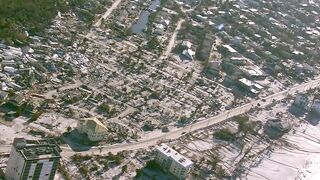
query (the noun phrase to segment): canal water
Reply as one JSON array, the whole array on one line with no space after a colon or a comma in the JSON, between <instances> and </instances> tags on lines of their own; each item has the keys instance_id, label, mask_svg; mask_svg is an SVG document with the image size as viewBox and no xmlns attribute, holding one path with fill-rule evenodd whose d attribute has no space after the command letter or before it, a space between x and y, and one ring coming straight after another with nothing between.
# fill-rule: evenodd
<instances>
[{"instance_id":1,"label":"canal water","mask_svg":"<svg viewBox=\"0 0 320 180\"><path fill-rule=\"evenodd\" d=\"M153 0L149 6L147 10L145 10L141 13L139 18L137 22L136 23L132 25L131 29L134 34L137 34L143 36L146 34L143 32L146 27L148 22L148 18L151 12L157 9L160 5L160 0Z\"/></svg>"}]
</instances>

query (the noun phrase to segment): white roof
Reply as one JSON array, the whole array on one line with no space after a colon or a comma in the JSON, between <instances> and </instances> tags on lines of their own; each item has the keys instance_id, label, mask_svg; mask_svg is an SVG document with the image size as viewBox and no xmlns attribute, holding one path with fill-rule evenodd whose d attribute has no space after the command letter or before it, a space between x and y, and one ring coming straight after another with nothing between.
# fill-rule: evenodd
<instances>
[{"instance_id":1,"label":"white roof","mask_svg":"<svg viewBox=\"0 0 320 180\"><path fill-rule=\"evenodd\" d=\"M176 151L167 145L163 143L159 145L156 147L156 151L157 150L162 153L166 155L167 157L171 157L174 161L178 163L184 167L187 167L193 164L193 162Z\"/></svg>"},{"instance_id":2,"label":"white roof","mask_svg":"<svg viewBox=\"0 0 320 180\"><path fill-rule=\"evenodd\" d=\"M253 76L257 76L262 75L256 71L252 69L250 69L246 71L248 72L248 73Z\"/></svg>"},{"instance_id":3,"label":"white roof","mask_svg":"<svg viewBox=\"0 0 320 180\"><path fill-rule=\"evenodd\" d=\"M261 35L257 34L254 34L255 37L260 38L261 38Z\"/></svg>"},{"instance_id":4,"label":"white roof","mask_svg":"<svg viewBox=\"0 0 320 180\"><path fill-rule=\"evenodd\" d=\"M178 1L175 2L179 5L184 5L184 2Z\"/></svg>"},{"instance_id":5,"label":"white roof","mask_svg":"<svg viewBox=\"0 0 320 180\"><path fill-rule=\"evenodd\" d=\"M264 73L261 71L259 67L251 67L247 68L240 68L245 71L252 76L263 76Z\"/></svg>"},{"instance_id":6,"label":"white roof","mask_svg":"<svg viewBox=\"0 0 320 180\"><path fill-rule=\"evenodd\" d=\"M262 76L264 73L260 70L261 69L257 67L253 69L256 73L258 76Z\"/></svg>"},{"instance_id":7,"label":"white roof","mask_svg":"<svg viewBox=\"0 0 320 180\"><path fill-rule=\"evenodd\" d=\"M231 57L230 60L238 61L242 61L242 60L246 61L247 59L243 57Z\"/></svg>"},{"instance_id":8,"label":"white roof","mask_svg":"<svg viewBox=\"0 0 320 180\"><path fill-rule=\"evenodd\" d=\"M184 41L183 40L182 45L185 46L190 49L192 45L192 43L188 41Z\"/></svg>"},{"instance_id":9,"label":"white roof","mask_svg":"<svg viewBox=\"0 0 320 180\"><path fill-rule=\"evenodd\" d=\"M295 50L294 49L293 54L298 55L303 55L305 53Z\"/></svg>"},{"instance_id":10,"label":"white roof","mask_svg":"<svg viewBox=\"0 0 320 180\"><path fill-rule=\"evenodd\" d=\"M208 19L207 18L206 16L198 15L196 15L199 19L204 20Z\"/></svg>"},{"instance_id":11,"label":"white roof","mask_svg":"<svg viewBox=\"0 0 320 180\"><path fill-rule=\"evenodd\" d=\"M190 49L186 49L188 50L185 50L181 53L184 55L190 58L191 59L193 59L193 57L195 54L195 52Z\"/></svg>"},{"instance_id":12,"label":"white roof","mask_svg":"<svg viewBox=\"0 0 320 180\"><path fill-rule=\"evenodd\" d=\"M259 85L261 84L255 83L254 86L258 89L260 90L263 89L263 86Z\"/></svg>"},{"instance_id":13,"label":"white roof","mask_svg":"<svg viewBox=\"0 0 320 180\"><path fill-rule=\"evenodd\" d=\"M258 94L260 92L254 89L250 89L251 92L255 94Z\"/></svg>"},{"instance_id":14,"label":"white roof","mask_svg":"<svg viewBox=\"0 0 320 180\"><path fill-rule=\"evenodd\" d=\"M231 53L237 53L237 51L229 45L223 45L223 47L228 49Z\"/></svg>"},{"instance_id":15,"label":"white roof","mask_svg":"<svg viewBox=\"0 0 320 180\"><path fill-rule=\"evenodd\" d=\"M164 19L163 20L162 18L161 23L164 23L167 27L170 23L170 20Z\"/></svg>"},{"instance_id":16,"label":"white roof","mask_svg":"<svg viewBox=\"0 0 320 180\"><path fill-rule=\"evenodd\" d=\"M239 83L240 82L249 87L253 86L253 83L249 80L245 78L241 78L243 79L239 79Z\"/></svg>"},{"instance_id":17,"label":"white roof","mask_svg":"<svg viewBox=\"0 0 320 180\"><path fill-rule=\"evenodd\" d=\"M156 28L159 29L165 29L165 26L162 24L156 24Z\"/></svg>"}]
</instances>

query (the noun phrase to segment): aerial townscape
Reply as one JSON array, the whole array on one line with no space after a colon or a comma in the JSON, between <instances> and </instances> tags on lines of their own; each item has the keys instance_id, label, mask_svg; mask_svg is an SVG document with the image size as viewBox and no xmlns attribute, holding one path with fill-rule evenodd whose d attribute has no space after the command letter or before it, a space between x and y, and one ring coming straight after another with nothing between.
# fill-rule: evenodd
<instances>
[{"instance_id":1,"label":"aerial townscape","mask_svg":"<svg viewBox=\"0 0 320 180\"><path fill-rule=\"evenodd\" d=\"M97 0L0 0L0 180L181 180L320 180L320 0Z\"/></svg>"}]
</instances>

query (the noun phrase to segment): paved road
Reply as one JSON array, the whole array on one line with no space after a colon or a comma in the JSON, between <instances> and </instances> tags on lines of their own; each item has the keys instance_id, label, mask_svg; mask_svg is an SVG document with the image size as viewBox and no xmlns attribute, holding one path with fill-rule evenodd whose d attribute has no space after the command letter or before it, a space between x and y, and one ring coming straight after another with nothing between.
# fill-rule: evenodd
<instances>
[{"instance_id":1,"label":"paved road","mask_svg":"<svg viewBox=\"0 0 320 180\"><path fill-rule=\"evenodd\" d=\"M183 19L181 20L179 20L177 24L176 29L174 31L173 35L172 35L168 45L167 46L165 53L163 55L165 58L168 57L168 56L171 52L175 44L177 34L180 29L182 24L185 20Z\"/></svg>"},{"instance_id":2,"label":"paved road","mask_svg":"<svg viewBox=\"0 0 320 180\"><path fill-rule=\"evenodd\" d=\"M160 140L176 139L184 135L184 132L190 132L198 130L206 127L212 125L222 122L231 117L239 115L244 113L257 106L258 102L260 105L260 107L264 107L272 103L274 99L278 101L286 98L288 94L293 94L297 91L305 91L312 88L319 86L320 82L320 78L300 85L297 85L287 90L282 91L271 95L265 98L265 102L258 100L252 102L228 111L222 113L216 116L198 122L187 126L183 128L178 128L173 131L166 133L151 135L151 134L141 140L137 142L105 146L97 148L93 148L85 152L81 152L81 154L106 154L109 152L115 153L124 150L134 150L138 149L143 148L157 144ZM68 148L63 148L62 147L63 151L62 155L67 156L74 154L75 153Z\"/></svg>"},{"instance_id":3,"label":"paved road","mask_svg":"<svg viewBox=\"0 0 320 180\"><path fill-rule=\"evenodd\" d=\"M117 8L117 7L120 3L122 0L116 0L112 5L104 14L104 15L93 25L97 27L101 25L102 19L106 19L111 14L113 10Z\"/></svg>"},{"instance_id":4,"label":"paved road","mask_svg":"<svg viewBox=\"0 0 320 180\"><path fill-rule=\"evenodd\" d=\"M287 90L282 91L271 95L265 98L265 103L261 100L257 100L236 108L224 112L216 116L195 123L187 126L183 128L176 128L167 133L157 133L153 134L151 133L146 137L142 137L142 139L137 142L126 143L122 144L103 146L99 147L95 147L87 151L79 153L85 155L98 154L102 155L110 152L115 153L125 150L134 150L151 146L156 145L159 141L164 140L173 140L178 138L184 135L184 132L190 132L205 128L208 126L216 124L224 121L231 117L239 115L244 113L257 106L258 102L260 105L260 107L264 107L272 103L274 99L278 101L283 99L289 94L293 94L297 91L305 91L319 86L320 82L319 76L318 78L309 82L294 86ZM74 154L77 152L72 151L69 147L63 146L60 148L64 151L60 154L66 157ZM0 145L0 153L5 153L9 152L10 146L6 145Z\"/></svg>"},{"instance_id":5,"label":"paved road","mask_svg":"<svg viewBox=\"0 0 320 180\"><path fill-rule=\"evenodd\" d=\"M102 21L103 20L108 18L113 11L115 9L116 9L121 2L123 0L117 0L114 2L113 3L110 8L107 9L107 10L98 20L93 26L95 27L99 27L101 25ZM88 38L90 38L93 34L95 32L91 31L85 36Z\"/></svg>"}]
</instances>

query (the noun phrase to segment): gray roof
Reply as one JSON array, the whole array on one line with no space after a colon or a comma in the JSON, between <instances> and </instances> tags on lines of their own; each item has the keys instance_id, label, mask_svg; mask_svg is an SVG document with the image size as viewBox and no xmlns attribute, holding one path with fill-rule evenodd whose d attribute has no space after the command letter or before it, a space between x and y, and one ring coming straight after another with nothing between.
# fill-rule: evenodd
<instances>
[{"instance_id":1,"label":"gray roof","mask_svg":"<svg viewBox=\"0 0 320 180\"><path fill-rule=\"evenodd\" d=\"M53 139L39 140L26 140L23 138L15 138L14 141L13 145L17 152L20 153L25 160L32 160L47 159L60 158L60 154L61 150L60 148Z\"/></svg>"},{"instance_id":2,"label":"gray roof","mask_svg":"<svg viewBox=\"0 0 320 180\"><path fill-rule=\"evenodd\" d=\"M4 91L0 91L0 100L4 100L8 97L8 93Z\"/></svg>"}]
</instances>

